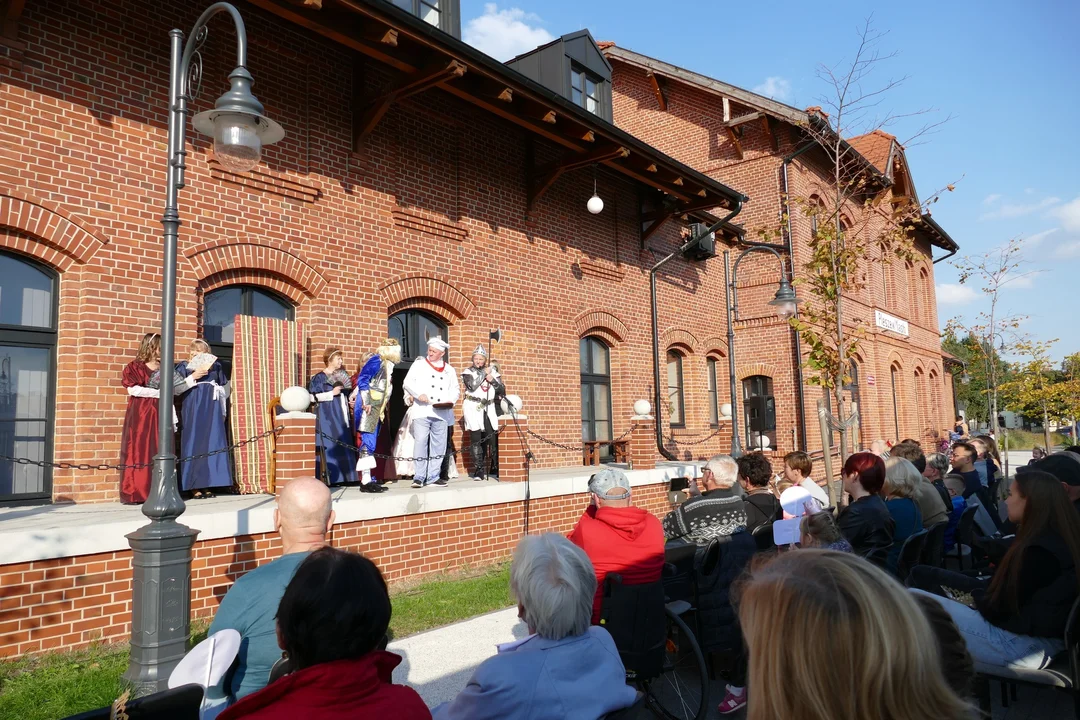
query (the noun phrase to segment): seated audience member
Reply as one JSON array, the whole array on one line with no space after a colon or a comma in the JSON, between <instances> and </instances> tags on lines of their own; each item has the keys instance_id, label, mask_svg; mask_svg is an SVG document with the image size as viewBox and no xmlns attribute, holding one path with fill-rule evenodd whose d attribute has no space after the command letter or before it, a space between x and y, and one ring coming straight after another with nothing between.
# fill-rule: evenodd
<instances>
[{"instance_id":1,"label":"seated audience member","mask_svg":"<svg viewBox=\"0 0 1080 720\"><path fill-rule=\"evenodd\" d=\"M951 507L944 539L944 549L947 553L952 550L955 544L955 534L960 518L967 506L963 493L965 489L965 482L963 478L954 474L950 474L943 480L950 495Z\"/></svg>"},{"instance_id":2,"label":"seated audience member","mask_svg":"<svg viewBox=\"0 0 1080 720\"><path fill-rule=\"evenodd\" d=\"M698 600L698 609L702 633L698 640L703 653L726 655L732 659L730 669L722 673L727 683L725 696L719 707L720 715L732 714L746 706L746 675L747 661L744 645L732 596L734 586L752 560L757 550L755 539L745 530L741 530L720 540L722 544L719 567L711 587L702 591Z\"/></svg>"},{"instance_id":3,"label":"seated audience member","mask_svg":"<svg viewBox=\"0 0 1080 720\"><path fill-rule=\"evenodd\" d=\"M683 539L701 546L707 545L713 538L724 537L746 528L746 512L743 499L735 489L738 473L738 466L735 460L727 455L716 455L711 458L702 470L701 480L704 491L699 495L691 497L664 518L662 525L667 539Z\"/></svg>"},{"instance_id":4,"label":"seated audience member","mask_svg":"<svg viewBox=\"0 0 1080 720\"><path fill-rule=\"evenodd\" d=\"M864 452L851 455L843 466L842 475L844 490L851 496L852 502L840 512L837 518L837 525L856 553L862 557L868 557L883 564L894 537L895 523L880 495L886 472L884 461L876 455Z\"/></svg>"},{"instance_id":5,"label":"seated audience member","mask_svg":"<svg viewBox=\"0 0 1080 720\"><path fill-rule=\"evenodd\" d=\"M784 459L784 479L788 482L803 488L824 507L830 506L827 491L816 483L810 476L813 468L813 462L805 452L797 451L787 454Z\"/></svg>"},{"instance_id":6,"label":"seated audience member","mask_svg":"<svg viewBox=\"0 0 1080 720\"><path fill-rule=\"evenodd\" d=\"M870 446L870 450L869 452L884 459L890 456L888 445L884 440L879 439L873 441Z\"/></svg>"},{"instance_id":7,"label":"seated audience member","mask_svg":"<svg viewBox=\"0 0 1080 720\"><path fill-rule=\"evenodd\" d=\"M977 496L980 504L988 510L995 506L990 501L988 489L983 486L980 475L976 469L977 457L977 450L971 443L961 442L953 446L950 456L952 464L952 472L964 478L966 487L963 495L966 501L973 495Z\"/></svg>"},{"instance_id":8,"label":"seated audience member","mask_svg":"<svg viewBox=\"0 0 1080 720\"><path fill-rule=\"evenodd\" d=\"M950 688L961 698L969 700L973 698L973 685L975 677L974 664L963 636L950 616L936 600L923 594L915 594L915 598L926 617L937 640L944 677Z\"/></svg>"},{"instance_id":9,"label":"seated audience member","mask_svg":"<svg viewBox=\"0 0 1080 720\"><path fill-rule=\"evenodd\" d=\"M892 572L897 572L897 565L903 544L908 538L923 528L921 513L914 499L915 490L921 482L921 476L912 463L904 458L892 457L886 463L886 476L883 488L886 508L895 522L893 542L886 561L886 568Z\"/></svg>"},{"instance_id":10,"label":"seated audience member","mask_svg":"<svg viewBox=\"0 0 1080 720\"><path fill-rule=\"evenodd\" d=\"M585 552L558 533L523 536L514 553L511 569L511 588L518 601L519 616L526 622L530 635L524 639L499 646L498 654L484 661L475 671L464 689L451 701L433 709L436 720L474 720L520 718L535 720L561 720L568 717L595 720L634 703L637 692L626 684L624 666L608 630L589 624L596 583L594 571Z\"/></svg>"},{"instance_id":11,"label":"seated audience member","mask_svg":"<svg viewBox=\"0 0 1080 720\"><path fill-rule=\"evenodd\" d=\"M933 453L926 457L926 466L922 473L924 478L934 487L946 508L950 506L951 502L950 495L946 489L943 481L949 470L949 461L947 455L940 453Z\"/></svg>"},{"instance_id":12,"label":"seated audience member","mask_svg":"<svg viewBox=\"0 0 1080 720\"><path fill-rule=\"evenodd\" d=\"M599 623L604 580L610 571L622 576L623 583L629 585L649 583L660 580L664 565L664 532L659 520L652 514L631 504L631 492L629 480L623 472L614 468L604 468L590 479L588 486L592 501L569 536L570 541L582 548L589 557L596 574L597 587L593 605L592 623Z\"/></svg>"},{"instance_id":13,"label":"seated audience member","mask_svg":"<svg viewBox=\"0 0 1080 720\"><path fill-rule=\"evenodd\" d=\"M331 508L331 492L325 484L313 478L304 478L291 481L280 490L274 515L275 527L281 539L282 556L241 576L225 594L208 631L210 635L225 629L233 629L239 632L242 638L238 659L229 690L233 700L242 698L266 686L272 668L280 656L275 627L275 617L282 597L297 568L312 551L326 545L326 536L333 524L334 514Z\"/></svg>"},{"instance_id":14,"label":"seated audience member","mask_svg":"<svg viewBox=\"0 0 1080 720\"><path fill-rule=\"evenodd\" d=\"M781 553L774 560L752 571L740 590L739 615L749 654L749 685L751 689L748 708L747 720L830 720L834 719L945 720L972 720L978 712L947 685L938 646L931 625L913 597L906 596L898 582L883 571L851 554L817 550Z\"/></svg>"},{"instance_id":15,"label":"seated audience member","mask_svg":"<svg viewBox=\"0 0 1080 720\"><path fill-rule=\"evenodd\" d=\"M1046 472L1055 477L1060 481L1068 499L1080 514L1080 455L1067 451L1053 453L1034 463L1017 469L1017 475L1034 470Z\"/></svg>"},{"instance_id":16,"label":"seated audience member","mask_svg":"<svg viewBox=\"0 0 1080 720\"><path fill-rule=\"evenodd\" d=\"M757 528L770 523L782 517L782 509L778 499L768 488L772 472L768 459L759 452L745 455L737 460L739 481L746 493L744 499L747 522L747 530L752 533Z\"/></svg>"},{"instance_id":17,"label":"seated audience member","mask_svg":"<svg viewBox=\"0 0 1080 720\"><path fill-rule=\"evenodd\" d=\"M1064 648L1063 633L1072 606L1080 592L1077 569L1080 558L1080 519L1070 505L1059 480L1046 472L1031 471L1015 476L1007 503L1009 519L1018 525L1017 535L988 581L937 568L917 566L908 580L914 592L924 592L939 602L955 621L975 662L1002 667L1034 669L1044 668Z\"/></svg>"},{"instance_id":18,"label":"seated audience member","mask_svg":"<svg viewBox=\"0 0 1080 720\"><path fill-rule=\"evenodd\" d=\"M325 720L376 720L389 717L406 720L430 720L430 712L416 691L406 686L392 684L391 674L402 658L383 649L391 614L391 604L384 579L375 564L361 555L324 547L312 552L301 564L284 593L277 611L277 635L290 672L269 686L240 700L219 716L220 720L299 720L304 717Z\"/></svg>"},{"instance_id":19,"label":"seated audience member","mask_svg":"<svg viewBox=\"0 0 1080 720\"><path fill-rule=\"evenodd\" d=\"M903 458L908 460L919 474L919 479L914 490L912 497L918 507L921 514L923 528L928 528L933 525L947 520L947 508L944 502L932 484L924 479L924 472L927 466L927 461L921 448L906 441L893 448L892 458Z\"/></svg>"},{"instance_id":20,"label":"seated audience member","mask_svg":"<svg viewBox=\"0 0 1080 720\"><path fill-rule=\"evenodd\" d=\"M1046 457L1048 453L1042 446L1035 445L1032 450L1032 456L1027 464L1031 465ZM1066 448L1067 452L1068 448Z\"/></svg>"},{"instance_id":21,"label":"seated audience member","mask_svg":"<svg viewBox=\"0 0 1080 720\"><path fill-rule=\"evenodd\" d=\"M827 511L823 511L803 516L800 523L800 546L804 549L813 548L852 553L853 549L851 545L842 535L831 513Z\"/></svg>"}]
</instances>

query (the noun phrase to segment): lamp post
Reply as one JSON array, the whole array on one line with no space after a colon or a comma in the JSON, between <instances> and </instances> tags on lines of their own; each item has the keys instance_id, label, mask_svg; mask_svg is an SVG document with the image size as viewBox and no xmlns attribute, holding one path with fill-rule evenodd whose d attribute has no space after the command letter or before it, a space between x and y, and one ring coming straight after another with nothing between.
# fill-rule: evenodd
<instances>
[{"instance_id":1,"label":"lamp post","mask_svg":"<svg viewBox=\"0 0 1080 720\"><path fill-rule=\"evenodd\" d=\"M153 475L148 497L141 509L151 522L127 536L133 552L131 656L125 679L134 685L136 696L166 689L168 676L185 653L190 619L191 552L197 532L176 521L186 508L177 488L172 425L175 297L177 241L179 228L178 193L184 185L189 84L198 85L202 75L200 49L208 35L207 21L222 11L232 16L237 36L237 64L229 76L230 89L216 101L215 108L198 114L193 119L194 128L213 138L215 160L232 172L247 172L258 164L262 145L275 143L285 135L281 127L264 116L262 104L251 94L252 77L248 71L246 30L239 12L229 3L219 2L208 7L198 19L186 44L183 31L170 30L170 66L165 210L162 218L164 247L161 336L161 376L158 410L158 451L153 460Z\"/></svg>"},{"instance_id":2,"label":"lamp post","mask_svg":"<svg viewBox=\"0 0 1080 720\"><path fill-rule=\"evenodd\" d=\"M739 264L748 254L755 252L770 252L775 256L780 264L781 273L778 288L773 300L769 301L768 305L774 307L777 317L783 320L787 320L794 316L800 299L796 297L795 291L788 278L783 259L775 248L765 245L751 245L737 257L733 268L730 263L730 251L724 250L725 286L725 295L727 310L727 334L732 426L732 444L731 457L738 458L743 454L739 434L739 407L736 392L734 330L734 321L738 320L737 297L737 272Z\"/></svg>"}]
</instances>

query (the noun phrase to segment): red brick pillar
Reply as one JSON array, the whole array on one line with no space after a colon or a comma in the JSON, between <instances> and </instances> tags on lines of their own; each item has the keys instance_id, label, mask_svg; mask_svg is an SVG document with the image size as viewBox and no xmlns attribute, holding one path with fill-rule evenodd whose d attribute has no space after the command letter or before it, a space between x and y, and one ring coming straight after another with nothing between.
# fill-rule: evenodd
<instances>
[{"instance_id":1,"label":"red brick pillar","mask_svg":"<svg viewBox=\"0 0 1080 720\"><path fill-rule=\"evenodd\" d=\"M291 480L306 477L315 477L315 414L302 412L293 412L277 416L276 422L285 428L276 435L275 470L275 488L278 493Z\"/></svg>"},{"instance_id":2,"label":"red brick pillar","mask_svg":"<svg viewBox=\"0 0 1080 720\"><path fill-rule=\"evenodd\" d=\"M657 452L655 437L655 419L650 416L634 416L631 419L632 425L628 452L631 468L635 470L646 470L655 468Z\"/></svg>"},{"instance_id":3,"label":"red brick pillar","mask_svg":"<svg viewBox=\"0 0 1080 720\"><path fill-rule=\"evenodd\" d=\"M528 420L526 416L518 414L516 418L499 416L498 420L501 431L498 436L499 466L499 479L503 482L524 482L527 478L527 471L525 454L529 438L527 434Z\"/></svg>"}]
</instances>

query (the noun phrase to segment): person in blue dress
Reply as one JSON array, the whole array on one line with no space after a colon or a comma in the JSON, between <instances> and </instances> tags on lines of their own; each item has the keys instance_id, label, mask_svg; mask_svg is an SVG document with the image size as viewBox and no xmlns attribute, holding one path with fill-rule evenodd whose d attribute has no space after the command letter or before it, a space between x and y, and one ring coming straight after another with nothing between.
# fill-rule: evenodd
<instances>
[{"instance_id":1,"label":"person in blue dress","mask_svg":"<svg viewBox=\"0 0 1080 720\"><path fill-rule=\"evenodd\" d=\"M180 457L184 458L225 449L229 444L225 425L226 403L232 389L220 362L211 354L209 345L201 340L195 340L188 345L188 359L175 366L176 376L185 380L189 389L182 395L181 408ZM212 498L214 489L231 488L232 482L229 453L220 452L210 456L181 462L179 467L181 491L192 493L193 498Z\"/></svg>"},{"instance_id":2,"label":"person in blue dress","mask_svg":"<svg viewBox=\"0 0 1080 720\"><path fill-rule=\"evenodd\" d=\"M323 356L325 369L312 377L308 389L316 401L316 476L331 486L354 482L356 477L357 454L346 390L342 381L332 379L336 373L344 367L344 357L340 348L328 348Z\"/></svg>"},{"instance_id":3,"label":"person in blue dress","mask_svg":"<svg viewBox=\"0 0 1080 720\"><path fill-rule=\"evenodd\" d=\"M393 367L401 361L401 349L398 340L391 338L385 340L362 365L357 375L354 393L356 397L354 408L354 420L360 439L360 460L357 467L361 472L361 492L378 493L386 490L372 473L376 466L375 451L381 425L392 389Z\"/></svg>"}]
</instances>

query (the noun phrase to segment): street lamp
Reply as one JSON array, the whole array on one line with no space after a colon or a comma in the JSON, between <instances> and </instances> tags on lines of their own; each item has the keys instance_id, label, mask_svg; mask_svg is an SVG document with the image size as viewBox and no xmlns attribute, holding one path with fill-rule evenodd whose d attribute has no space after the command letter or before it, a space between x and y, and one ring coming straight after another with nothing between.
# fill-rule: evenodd
<instances>
[{"instance_id":1,"label":"street lamp","mask_svg":"<svg viewBox=\"0 0 1080 720\"><path fill-rule=\"evenodd\" d=\"M178 29L170 30L170 77L169 86L166 197L162 221L164 248L161 334L161 377L158 410L158 452L154 457L154 473L148 497L141 509L151 522L127 536L133 552L131 656L125 679L133 684L136 695L165 690L169 674L185 654L190 620L191 554L197 532L175 521L186 509L177 487L172 425L175 297L177 241L180 222L177 204L179 188L184 187L189 83L198 87L202 72L200 49L208 35L207 21L222 11L234 19L237 41L237 67L229 74L230 90L217 100L215 108L193 117L195 129L213 138L215 159L229 172L247 172L259 163L262 146L279 141L285 134L280 126L263 115L263 107L251 92L252 77L247 69L247 45L245 25L237 9L221 1L208 7L197 20L186 45L184 33Z\"/></svg>"},{"instance_id":2,"label":"street lamp","mask_svg":"<svg viewBox=\"0 0 1080 720\"><path fill-rule=\"evenodd\" d=\"M731 402L732 442L731 457L738 458L743 454L739 434L739 407L736 389L734 331L734 321L738 320L737 297L737 272L739 264L748 254L755 252L768 252L773 254L780 264L780 279L778 288L773 299L766 304L775 308L776 316L785 322L795 315L800 299L796 297L795 291L787 275L783 259L776 249L767 245L751 245L738 256L732 269L730 262L730 251L724 250L725 284L725 297L727 308L727 326L729 377Z\"/></svg>"}]
</instances>

